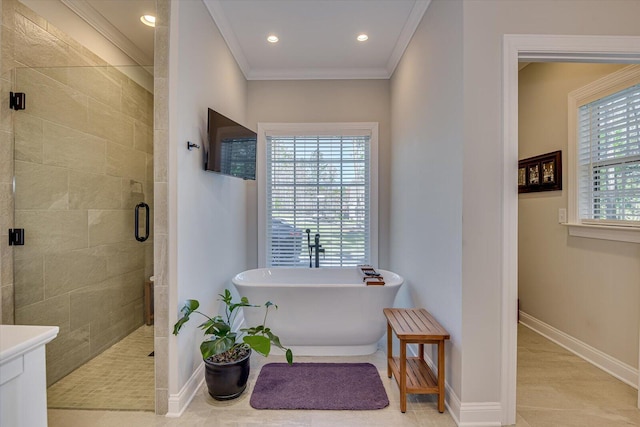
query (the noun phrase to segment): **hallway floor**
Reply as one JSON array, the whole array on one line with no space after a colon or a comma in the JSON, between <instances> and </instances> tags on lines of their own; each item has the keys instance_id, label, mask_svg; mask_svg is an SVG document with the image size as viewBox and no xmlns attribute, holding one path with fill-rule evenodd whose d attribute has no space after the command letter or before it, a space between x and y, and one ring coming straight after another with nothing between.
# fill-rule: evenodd
<instances>
[{"instance_id":1,"label":"hallway floor","mask_svg":"<svg viewBox=\"0 0 640 427\"><path fill-rule=\"evenodd\" d=\"M637 391L633 388L576 356L525 326L519 325L518 334L517 424L518 427L543 427L556 426L597 427L640 426L640 412L637 408Z\"/></svg>"},{"instance_id":2,"label":"hallway floor","mask_svg":"<svg viewBox=\"0 0 640 427\"><path fill-rule=\"evenodd\" d=\"M143 325L125 338L75 370L47 389L48 408L153 411L155 407L154 358L149 356L154 346L154 327Z\"/></svg>"},{"instance_id":3,"label":"hallway floor","mask_svg":"<svg viewBox=\"0 0 640 427\"><path fill-rule=\"evenodd\" d=\"M390 406L382 410L369 411L260 411L252 409L249 404L251 390L261 366L266 362L282 362L284 357L270 356L267 361L261 357L252 358L252 368L248 390L238 399L230 402L217 402L209 398L204 387L199 390L195 398L181 417L172 419L144 412L64 410L49 409L49 427L99 427L230 426L337 426L362 427L369 426L454 427L455 423L449 414L438 414L434 397L415 395L409 397L407 412L403 415L399 410L399 395L395 380L386 378L386 362L384 353L379 351L373 355L352 358L300 357L295 360L302 362L368 362L377 366L390 401ZM635 390L573 355L527 328L519 326L517 420L517 427L555 427L574 426L589 427L640 426L640 412L635 406L637 395Z\"/></svg>"}]
</instances>

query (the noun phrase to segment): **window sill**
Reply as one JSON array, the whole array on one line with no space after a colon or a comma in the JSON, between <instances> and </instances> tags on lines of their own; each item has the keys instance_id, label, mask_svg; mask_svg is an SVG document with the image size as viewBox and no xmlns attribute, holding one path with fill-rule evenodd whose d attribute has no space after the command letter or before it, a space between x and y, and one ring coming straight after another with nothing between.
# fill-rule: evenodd
<instances>
[{"instance_id":1,"label":"window sill","mask_svg":"<svg viewBox=\"0 0 640 427\"><path fill-rule=\"evenodd\" d=\"M588 224L564 223L568 228L570 236L588 238L608 240L635 243L640 243L640 228L636 227L608 226L594 225Z\"/></svg>"}]
</instances>

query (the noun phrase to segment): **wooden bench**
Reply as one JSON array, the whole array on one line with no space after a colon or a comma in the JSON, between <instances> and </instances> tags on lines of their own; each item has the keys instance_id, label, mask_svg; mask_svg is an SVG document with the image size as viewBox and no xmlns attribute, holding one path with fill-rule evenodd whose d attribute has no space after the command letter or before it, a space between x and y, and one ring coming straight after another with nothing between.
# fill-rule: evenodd
<instances>
[{"instance_id":1,"label":"wooden bench","mask_svg":"<svg viewBox=\"0 0 640 427\"><path fill-rule=\"evenodd\" d=\"M438 411L443 414L445 407L445 389L444 385L445 365L445 354L444 341L450 338L447 331L424 309L384 308L383 312L387 320L387 373L389 378L395 377L400 390L400 400L401 412L406 413L406 394L438 394ZM437 376L431 371L424 358L424 344L438 344ZM419 344L419 356L406 358L406 344ZM400 357L393 357L392 342L392 331L397 336L400 342Z\"/></svg>"}]
</instances>

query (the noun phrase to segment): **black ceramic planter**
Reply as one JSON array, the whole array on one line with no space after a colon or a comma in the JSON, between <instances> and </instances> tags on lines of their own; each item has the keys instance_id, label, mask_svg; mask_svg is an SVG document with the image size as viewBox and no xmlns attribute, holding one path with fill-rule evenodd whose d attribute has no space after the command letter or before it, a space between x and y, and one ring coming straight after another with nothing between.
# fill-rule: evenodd
<instances>
[{"instance_id":1,"label":"black ceramic planter","mask_svg":"<svg viewBox=\"0 0 640 427\"><path fill-rule=\"evenodd\" d=\"M238 397L242 394L246 387L250 371L250 358L251 352L244 358L232 363L224 363L226 364L215 363L205 360L205 380L207 384L209 394L216 400L230 400Z\"/></svg>"}]
</instances>

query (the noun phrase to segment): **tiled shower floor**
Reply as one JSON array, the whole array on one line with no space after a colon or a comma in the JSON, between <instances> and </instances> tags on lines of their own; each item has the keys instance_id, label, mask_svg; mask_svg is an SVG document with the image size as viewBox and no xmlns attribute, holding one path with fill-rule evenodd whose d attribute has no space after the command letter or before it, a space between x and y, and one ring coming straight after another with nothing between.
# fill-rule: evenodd
<instances>
[{"instance_id":1,"label":"tiled shower floor","mask_svg":"<svg viewBox=\"0 0 640 427\"><path fill-rule=\"evenodd\" d=\"M154 337L153 326L142 326L128 336L48 388L47 395L49 408L153 411L155 406L154 371L154 358L148 356L153 350Z\"/></svg>"}]
</instances>

